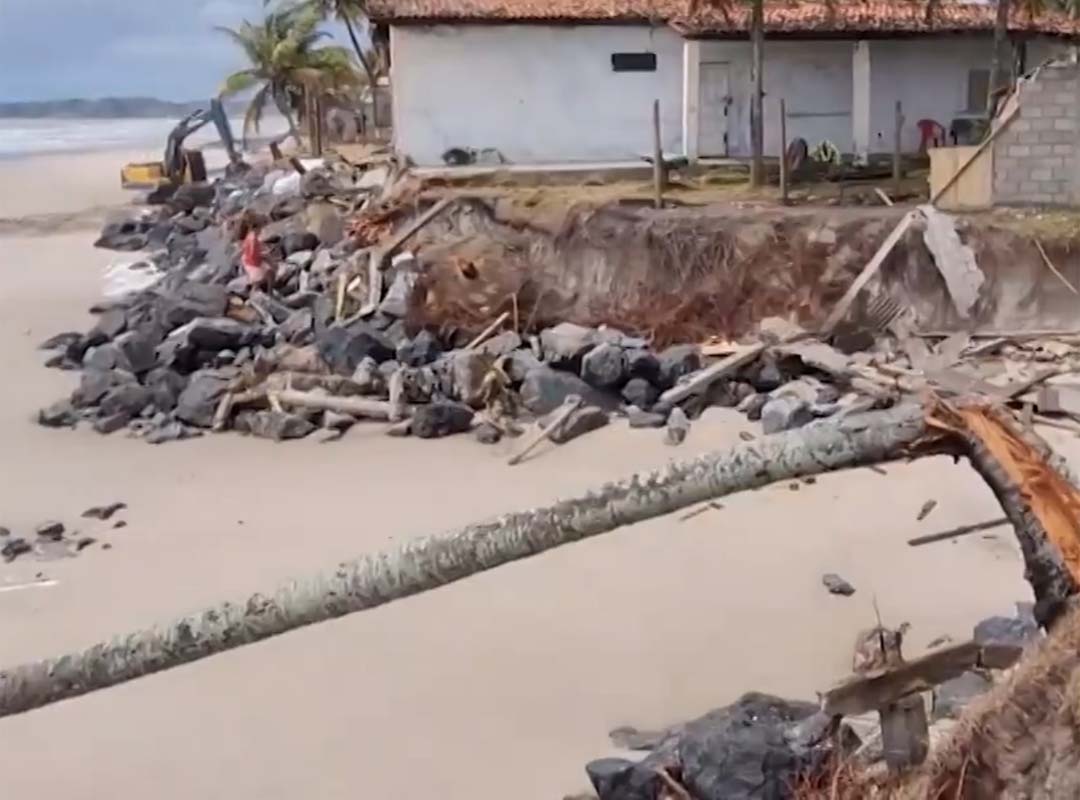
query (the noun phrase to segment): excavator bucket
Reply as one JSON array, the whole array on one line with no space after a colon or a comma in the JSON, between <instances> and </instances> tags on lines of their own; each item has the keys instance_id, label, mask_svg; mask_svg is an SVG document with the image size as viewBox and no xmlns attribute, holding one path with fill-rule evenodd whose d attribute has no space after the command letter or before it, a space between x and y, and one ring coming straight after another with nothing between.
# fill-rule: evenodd
<instances>
[{"instance_id":1,"label":"excavator bucket","mask_svg":"<svg viewBox=\"0 0 1080 800\"><path fill-rule=\"evenodd\" d=\"M123 166L121 170L121 184L124 189L131 189L154 190L165 184L170 183L161 161L155 162L130 163Z\"/></svg>"}]
</instances>

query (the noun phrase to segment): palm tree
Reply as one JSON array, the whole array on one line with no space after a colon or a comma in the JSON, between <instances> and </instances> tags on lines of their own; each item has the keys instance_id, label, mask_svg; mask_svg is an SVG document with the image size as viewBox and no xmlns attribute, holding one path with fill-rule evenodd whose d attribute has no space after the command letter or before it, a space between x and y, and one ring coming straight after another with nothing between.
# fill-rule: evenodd
<instances>
[{"instance_id":1,"label":"palm tree","mask_svg":"<svg viewBox=\"0 0 1080 800\"><path fill-rule=\"evenodd\" d=\"M251 65L228 76L221 89L221 96L232 95L259 87L252 97L244 119L243 133L246 138L250 129L257 131L267 103L272 102L286 119L290 133L296 141L300 140L294 114L302 114L306 94L311 91L330 93L357 83L357 75L353 69L348 51L338 46L315 46L327 34L317 29L322 19L311 9L296 6L269 12L260 23L243 22L237 29L222 27L216 29L232 38L243 49Z\"/></svg>"},{"instance_id":2,"label":"palm tree","mask_svg":"<svg viewBox=\"0 0 1080 800\"><path fill-rule=\"evenodd\" d=\"M370 86L374 89L379 70L359 41L356 30L357 21L367 18L367 0L293 0L295 8L306 7L315 11L323 20L335 19L345 25L357 58L364 70ZM272 1L264 0L264 6Z\"/></svg>"},{"instance_id":3,"label":"palm tree","mask_svg":"<svg viewBox=\"0 0 1080 800\"><path fill-rule=\"evenodd\" d=\"M519 559L730 494L823 472L939 453L965 456L989 486L1014 525L1043 624L1067 606L1067 598L1079 589L1058 544L1074 534L1073 527L1057 521L1072 518L1062 504L1073 501L1075 491L1053 465L1058 460L1046 443L993 412L967 409L961 414L944 405L931 411L916 404L903 404L892 409L851 416L772 435L609 484L580 497L470 525L444 534L412 539L395 550L340 563L331 570L237 602L227 602L161 626L128 633L80 652L0 670L0 718L138 678L310 625L428 591ZM1038 464L1038 480L1052 487L1042 508L1015 478L1019 464Z\"/></svg>"}]
</instances>

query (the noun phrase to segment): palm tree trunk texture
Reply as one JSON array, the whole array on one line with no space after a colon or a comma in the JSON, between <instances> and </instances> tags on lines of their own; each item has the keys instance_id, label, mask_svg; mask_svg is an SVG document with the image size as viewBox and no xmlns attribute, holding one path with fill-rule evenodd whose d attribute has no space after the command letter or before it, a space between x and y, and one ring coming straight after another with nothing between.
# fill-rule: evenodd
<instances>
[{"instance_id":1,"label":"palm tree trunk texture","mask_svg":"<svg viewBox=\"0 0 1080 800\"><path fill-rule=\"evenodd\" d=\"M343 16L344 22L356 54L368 78L372 93L374 93L376 85L376 75L360 44L356 34L352 20L347 16Z\"/></svg>"},{"instance_id":2,"label":"palm tree trunk texture","mask_svg":"<svg viewBox=\"0 0 1080 800\"><path fill-rule=\"evenodd\" d=\"M1003 63L1008 34L1008 25L1010 10L1010 0L997 0L996 14L993 41L993 52L990 77L988 84L987 114L993 116L995 109L995 103L998 90L1005 84Z\"/></svg>"},{"instance_id":3,"label":"palm tree trunk texture","mask_svg":"<svg viewBox=\"0 0 1080 800\"><path fill-rule=\"evenodd\" d=\"M1027 511L1025 498L1006 473L995 466L993 454L970 447L964 436L929 427L923 406L908 403L889 410L851 416L769 436L606 485L580 497L470 525L444 534L415 539L395 550L346 562L329 571L235 603L224 603L160 627L130 633L80 652L0 671L0 716L13 714L114 685L310 625L433 589L510 562L726 495L800 477L911 456L938 453L971 453L974 466L990 483L1021 537L1040 537L1039 521ZM1071 593L1075 586L1061 574L1060 558L1036 542L1022 543L1025 555L1039 551L1039 588Z\"/></svg>"},{"instance_id":4,"label":"palm tree trunk texture","mask_svg":"<svg viewBox=\"0 0 1080 800\"><path fill-rule=\"evenodd\" d=\"M764 182L764 129L763 94L764 30L764 0L753 0L751 12L752 68L753 78L751 113L751 138L752 156L750 182L752 187L760 187Z\"/></svg>"},{"instance_id":5,"label":"palm tree trunk texture","mask_svg":"<svg viewBox=\"0 0 1080 800\"><path fill-rule=\"evenodd\" d=\"M289 133L298 147L302 147L303 141L299 130L293 116L287 97L283 97L278 93L274 91L273 97L276 106L285 119L288 127Z\"/></svg>"}]
</instances>

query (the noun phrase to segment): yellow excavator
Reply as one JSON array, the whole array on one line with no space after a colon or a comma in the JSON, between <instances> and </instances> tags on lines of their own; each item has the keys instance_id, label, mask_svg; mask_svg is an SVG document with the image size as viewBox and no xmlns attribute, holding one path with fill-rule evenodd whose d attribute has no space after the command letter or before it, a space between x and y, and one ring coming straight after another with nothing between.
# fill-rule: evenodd
<instances>
[{"instance_id":1,"label":"yellow excavator","mask_svg":"<svg viewBox=\"0 0 1080 800\"><path fill-rule=\"evenodd\" d=\"M163 161L130 163L123 166L121 172L121 184L124 189L158 190L190 183L200 183L207 181L207 170L202 151L195 149L185 149L182 144L189 136L209 123L214 123L232 165L242 164L228 119L220 99L210 100L209 108L196 110L180 121L168 135Z\"/></svg>"}]
</instances>

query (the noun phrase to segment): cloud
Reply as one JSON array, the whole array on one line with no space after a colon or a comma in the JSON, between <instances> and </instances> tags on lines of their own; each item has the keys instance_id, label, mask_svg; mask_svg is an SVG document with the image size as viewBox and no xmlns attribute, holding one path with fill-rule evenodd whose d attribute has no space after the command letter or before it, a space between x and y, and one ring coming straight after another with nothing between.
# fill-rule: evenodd
<instances>
[{"instance_id":1,"label":"cloud","mask_svg":"<svg viewBox=\"0 0 1080 800\"><path fill-rule=\"evenodd\" d=\"M0 100L55 99L117 95L145 95L182 100L205 98L215 93L225 74L243 66L243 55L228 38L213 30L217 26L235 26L242 18L257 19L263 14L263 0L0 0Z\"/></svg>"}]
</instances>

